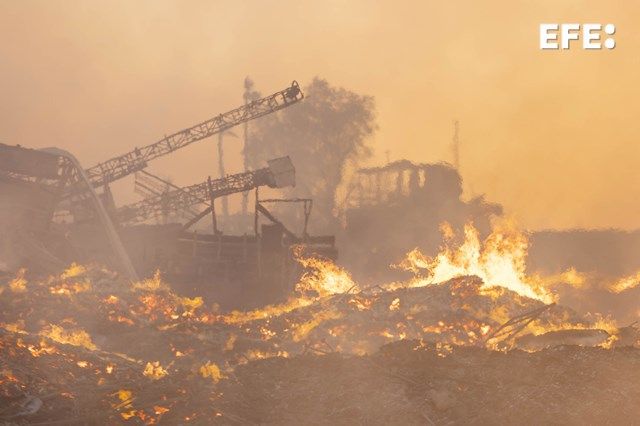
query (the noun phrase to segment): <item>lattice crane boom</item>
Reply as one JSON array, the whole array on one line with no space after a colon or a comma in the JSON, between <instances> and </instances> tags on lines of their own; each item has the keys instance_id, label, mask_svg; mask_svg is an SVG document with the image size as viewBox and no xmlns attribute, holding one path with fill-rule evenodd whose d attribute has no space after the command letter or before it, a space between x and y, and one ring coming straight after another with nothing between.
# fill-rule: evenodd
<instances>
[{"instance_id":1,"label":"lattice crane boom","mask_svg":"<svg viewBox=\"0 0 640 426\"><path fill-rule=\"evenodd\" d=\"M240 124L269 114L285 108L302 100L304 96L297 82L295 80L290 87L260 99L254 101L183 130L165 137L159 141L141 148L136 148L132 151L98 164L86 170L89 180L94 187L100 187L125 177L137 171L144 169L149 161L168 154L193 143Z\"/></svg>"},{"instance_id":2,"label":"lattice crane boom","mask_svg":"<svg viewBox=\"0 0 640 426\"><path fill-rule=\"evenodd\" d=\"M295 182L295 169L288 156L268 161L269 167L247 172L240 173L213 180L209 179L201 183L169 191L120 208L117 212L117 218L121 223L132 224L143 222L148 219L162 216L170 212L178 212L193 206L204 203L216 198L250 190L263 185L275 188L281 188L287 186L293 186Z\"/></svg>"},{"instance_id":3,"label":"lattice crane boom","mask_svg":"<svg viewBox=\"0 0 640 426\"><path fill-rule=\"evenodd\" d=\"M171 190L180 190L181 188L168 181L150 173L144 170L141 170L135 173L135 180L134 191L145 199L161 195ZM194 217L198 215L198 212L193 206L183 209L183 213L187 216ZM205 198L202 202L206 202Z\"/></svg>"}]
</instances>

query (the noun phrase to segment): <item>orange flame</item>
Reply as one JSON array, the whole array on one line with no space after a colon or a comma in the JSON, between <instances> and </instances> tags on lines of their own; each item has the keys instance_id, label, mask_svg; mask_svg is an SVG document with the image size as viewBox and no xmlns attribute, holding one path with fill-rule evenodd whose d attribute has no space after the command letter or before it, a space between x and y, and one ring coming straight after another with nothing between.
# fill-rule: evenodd
<instances>
[{"instance_id":1,"label":"orange flame","mask_svg":"<svg viewBox=\"0 0 640 426\"><path fill-rule=\"evenodd\" d=\"M323 297L328 295L344 293L357 287L350 274L345 270L329 260L320 258L303 256L303 246L298 246L294 248L294 255L297 262L307 269L295 289L302 293L309 290L317 292L319 296Z\"/></svg>"},{"instance_id":2,"label":"orange flame","mask_svg":"<svg viewBox=\"0 0 640 426\"><path fill-rule=\"evenodd\" d=\"M411 284L413 288L447 281L456 277L476 275L483 280L485 288L496 286L504 287L521 295L548 303L554 301L554 296L544 287L540 281L526 275L525 271L528 242L526 236L508 224L496 228L485 241L481 243L478 232L473 225L467 224L464 228L465 241L456 250L446 246L436 257L431 258L424 255L417 249L409 252L404 260L397 266L415 272L427 271L426 276L415 279Z\"/></svg>"},{"instance_id":3,"label":"orange flame","mask_svg":"<svg viewBox=\"0 0 640 426\"><path fill-rule=\"evenodd\" d=\"M634 274L634 275L622 278L610 284L608 288L610 292L616 293L620 293L637 287L640 285L640 271Z\"/></svg>"}]
</instances>

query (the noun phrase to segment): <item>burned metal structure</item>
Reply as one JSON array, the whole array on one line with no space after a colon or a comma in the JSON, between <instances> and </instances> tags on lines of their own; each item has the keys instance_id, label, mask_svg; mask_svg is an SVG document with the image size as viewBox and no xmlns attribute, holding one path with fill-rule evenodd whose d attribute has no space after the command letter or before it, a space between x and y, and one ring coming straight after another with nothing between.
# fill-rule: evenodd
<instances>
[{"instance_id":1,"label":"burned metal structure","mask_svg":"<svg viewBox=\"0 0 640 426\"><path fill-rule=\"evenodd\" d=\"M302 100L304 96L297 82L293 81L289 87L226 112L200 123L167 136L156 142L115 157L105 161L85 170L85 174L93 187L103 189L103 201L110 208L115 207L109 188L109 184L146 168L149 162L238 125L264 116L286 108ZM86 213L82 211L83 205L82 201L86 191L86 185L81 183L77 173L71 176L75 184L68 185L64 193L65 197L74 199L70 204L73 210L73 215L81 217Z\"/></svg>"},{"instance_id":2,"label":"burned metal structure","mask_svg":"<svg viewBox=\"0 0 640 426\"><path fill-rule=\"evenodd\" d=\"M346 227L345 231L347 248L352 258L348 260L356 270L362 270L385 279L398 278L385 266L398 261L393 257L407 246L419 247L427 253L437 253L441 240L440 226L445 221L454 229L461 230L466 223L473 223L483 236L490 230L490 217L501 214L501 206L486 202L482 196L466 200L462 199L463 190L461 177L456 169L447 163L414 163L408 160L400 160L380 166L359 169L350 185L344 207Z\"/></svg>"},{"instance_id":3,"label":"burned metal structure","mask_svg":"<svg viewBox=\"0 0 640 426\"><path fill-rule=\"evenodd\" d=\"M282 110L302 100L304 96L295 80L289 87L167 136L156 142L115 157L83 170L74 158L57 150L34 150L0 144L0 233L0 269L13 270L21 266L57 270L72 261L105 263L134 279L159 270L178 284L205 294L214 294L222 304L237 306L239 301L258 304L284 297L295 279L297 269L292 253L293 246L303 244L312 251L332 258L336 255L333 237L310 237L305 230L311 208L305 208L305 226L301 236L292 232L258 201L259 186L278 188L295 185L295 168L288 157L270 160L265 168L226 176L218 179L208 178L201 183L181 188L144 170L151 161L240 124ZM215 208L215 199L256 189L253 232L246 232L242 235L225 235L218 230ZM141 201L117 208L111 193L110 183L136 173L135 191L144 197ZM192 227L208 215L212 218L213 232L191 231ZM161 224L147 223L160 218Z\"/></svg>"},{"instance_id":4,"label":"burned metal structure","mask_svg":"<svg viewBox=\"0 0 640 426\"><path fill-rule=\"evenodd\" d=\"M83 182L89 195L84 198L92 204L97 221L100 225L106 255L116 267L132 281L138 278L134 268L122 244L111 219L76 158L71 153L53 147L37 151L15 146L0 145L0 179L3 183L0 193L3 198L3 205L7 207L1 218L0 241L4 247L0 254L4 270L27 265L35 270L60 269L75 251L63 228L53 223L54 212L60 207L60 198L69 183L75 179L78 186Z\"/></svg>"},{"instance_id":5,"label":"burned metal structure","mask_svg":"<svg viewBox=\"0 0 640 426\"><path fill-rule=\"evenodd\" d=\"M232 175L219 179L209 178L202 183L181 188L174 188L118 209L116 216L123 229L123 238L134 263L142 275L148 275L158 268L162 271L185 292L204 293L208 290L215 294L216 300L223 303L227 300L242 300L250 304L276 300L287 294L295 279L298 268L292 256L292 248L296 245L304 245L308 251L331 258L336 258L335 242L333 236L309 236L306 231L306 223L310 214L310 200L304 200L306 219L301 236L291 231L262 204L283 200L260 200L256 194L254 218L254 232L237 236L224 234L217 229L215 202L218 198L266 186L273 188L282 188L295 185L295 169L288 156L268 161L268 167L252 171ZM190 230L197 222L211 215L214 233L204 233ZM196 207L202 210L185 221L167 222L167 218L189 217ZM159 219L161 223L153 225L142 223ZM263 218L269 223L260 223Z\"/></svg>"},{"instance_id":6,"label":"burned metal structure","mask_svg":"<svg viewBox=\"0 0 640 426\"><path fill-rule=\"evenodd\" d=\"M44 152L20 147L0 144L0 262L0 269L14 269L22 265L31 257L31 263L37 263L44 267L60 267L61 263L46 247L52 242L50 225L59 199L70 176L71 165L62 157Z\"/></svg>"},{"instance_id":7,"label":"burned metal structure","mask_svg":"<svg viewBox=\"0 0 640 426\"><path fill-rule=\"evenodd\" d=\"M226 112L200 123L167 136L154 143L131 151L98 164L85 171L94 187L102 187L147 167L149 161L174 152L191 144L243 123L275 112L288 107L303 99L303 94L300 89L298 83L294 81L290 87Z\"/></svg>"},{"instance_id":8,"label":"burned metal structure","mask_svg":"<svg viewBox=\"0 0 640 426\"><path fill-rule=\"evenodd\" d=\"M265 185L274 188L281 188L295 185L295 169L289 157L284 157L268 161L269 167L253 171L244 172L213 180L209 178L201 183L161 193L144 199L138 202L118 208L117 215L119 222L125 224L132 224L141 222L161 216L166 216L171 212L178 212L208 202L212 204L216 198L254 189L260 186ZM191 219L185 229L189 227L213 211L211 206Z\"/></svg>"},{"instance_id":9,"label":"burned metal structure","mask_svg":"<svg viewBox=\"0 0 640 426\"><path fill-rule=\"evenodd\" d=\"M372 167L359 169L352 185L352 196L350 200L350 206L354 207L369 206L394 203L403 197L409 197L417 195L421 190L426 191L438 189L447 191L459 196L461 192L460 177L455 169L447 164L412 163L408 160L400 160L378 167Z\"/></svg>"}]
</instances>

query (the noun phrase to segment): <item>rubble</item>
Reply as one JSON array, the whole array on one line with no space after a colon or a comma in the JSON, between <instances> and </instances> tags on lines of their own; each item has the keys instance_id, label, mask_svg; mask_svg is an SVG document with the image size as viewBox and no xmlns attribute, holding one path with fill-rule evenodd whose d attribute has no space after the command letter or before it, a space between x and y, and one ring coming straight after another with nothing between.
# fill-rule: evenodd
<instances>
[{"instance_id":1,"label":"rubble","mask_svg":"<svg viewBox=\"0 0 640 426\"><path fill-rule=\"evenodd\" d=\"M308 270L299 284L296 295L286 302L251 311L222 312L198 299L177 295L158 275L134 284L96 265L72 265L63 273L43 278L26 273L6 280L0 288L0 345L3 355L0 359L0 421L10 424L53 422L86 424L124 421L140 424L201 422L298 424L357 423L390 424L511 423L518 419L542 419L541 407L545 407L544 419L578 423L591 418L605 420L603 410L592 405L606 394L606 404L625 406L608 416L634 415L635 405L623 403L637 396L633 375L640 361L637 337L628 329L617 338L613 329L590 349L583 341L549 343L544 333L562 329L600 334L595 323L562 306L550 306L502 287L485 288L477 277L460 277L444 283L416 287L395 285L360 289L342 269L325 260L300 258ZM513 335L494 338L510 318L529 317L536 311L535 319ZM534 333L548 344L521 349L525 333Z\"/></svg>"}]
</instances>

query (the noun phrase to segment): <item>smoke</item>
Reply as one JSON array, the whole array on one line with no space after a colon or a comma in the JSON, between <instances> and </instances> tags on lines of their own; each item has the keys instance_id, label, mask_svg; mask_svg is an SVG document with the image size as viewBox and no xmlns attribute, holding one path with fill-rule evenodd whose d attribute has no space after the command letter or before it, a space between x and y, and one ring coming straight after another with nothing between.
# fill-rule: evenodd
<instances>
[{"instance_id":1,"label":"smoke","mask_svg":"<svg viewBox=\"0 0 640 426\"><path fill-rule=\"evenodd\" d=\"M285 2L272 3L170 2L86 1L79 4L41 1L3 2L0 6L0 90L0 141L38 147L55 145L70 151L88 166L242 104L243 78L250 74L265 92L278 90L295 78L306 85L314 75L322 75L334 84L377 97L380 129L375 139L376 155L371 164L382 162L388 149L393 158L409 158L422 162L450 161L451 119L456 116L464 130L461 171L474 190L500 202L528 228L589 227L635 228L637 204L626 188L640 185L635 161L640 149L635 142L640 123L632 118L638 97L636 52L640 44L640 35L633 30L640 14L640 4L628 1L613 4L580 0L506 3L502 1L414 2L400 6L394 2ZM536 26L547 21L616 23L618 47L613 51L587 52L577 49L565 52L539 52ZM195 183L210 173L216 157L214 143L204 142L151 165L154 171L170 170L178 184ZM241 143L228 143L228 172L241 171ZM131 201L130 182L115 191L121 202Z\"/></svg>"},{"instance_id":2,"label":"smoke","mask_svg":"<svg viewBox=\"0 0 640 426\"><path fill-rule=\"evenodd\" d=\"M469 201L462 200L462 180L457 171L447 164L416 164L403 160L382 167L362 170L357 178L358 190L351 195L351 203L346 211L346 225L340 239L343 254L341 259L360 281L380 282L398 278L398 272L390 269L390 265L399 262L406 253L415 248L431 256L437 254L442 243L443 223L448 229L447 233L462 236L465 224L473 223L484 239L492 230L491 219L502 214L502 207L497 204L487 203L482 196Z\"/></svg>"}]
</instances>

